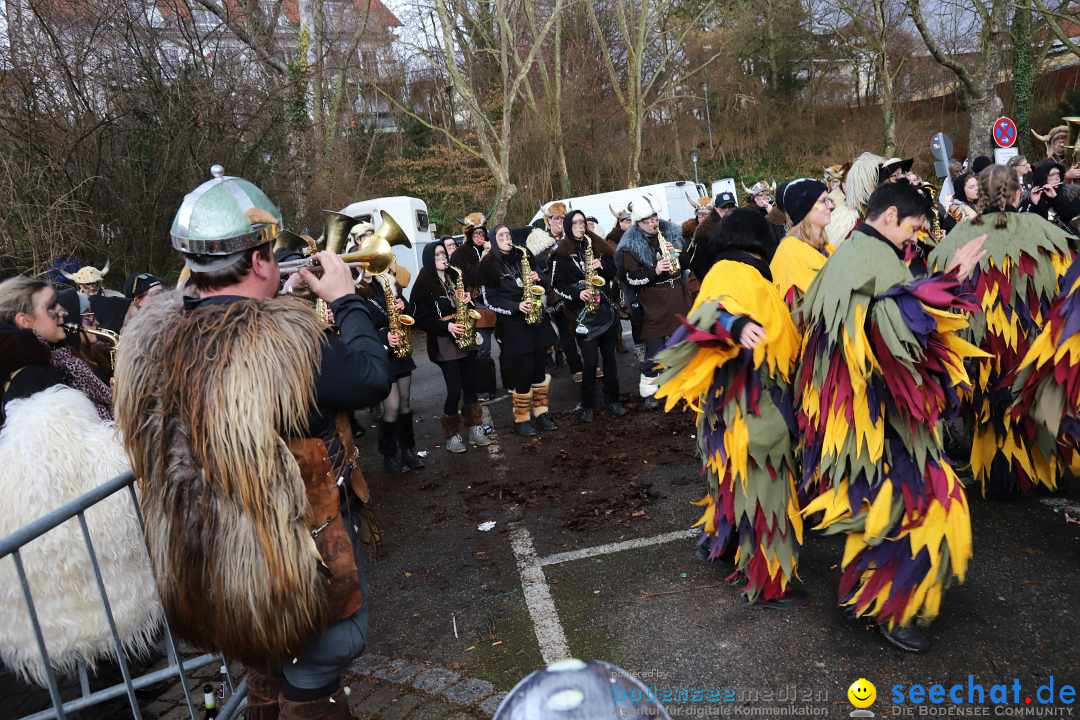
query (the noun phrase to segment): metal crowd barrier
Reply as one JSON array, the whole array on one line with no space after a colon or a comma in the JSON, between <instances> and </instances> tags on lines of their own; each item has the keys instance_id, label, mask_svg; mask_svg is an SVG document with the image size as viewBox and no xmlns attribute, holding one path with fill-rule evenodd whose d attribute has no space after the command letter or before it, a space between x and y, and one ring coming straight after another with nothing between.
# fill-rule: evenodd
<instances>
[{"instance_id":1,"label":"metal crowd barrier","mask_svg":"<svg viewBox=\"0 0 1080 720\"><path fill-rule=\"evenodd\" d=\"M202 710L201 702L193 703L188 672L212 664L218 666L227 664L221 655L206 654L187 660L181 658L167 620L163 624L163 637L166 644L168 663L166 667L133 678L116 626L85 515L86 509L126 488L142 529L143 521L134 488L134 476L128 471L33 521L6 537L0 539L0 562L10 555L14 561L42 662L47 672L52 708L18 719L25 720L65 719L67 715L127 694L133 718L141 720L142 716L135 690L178 677L191 720L198 720ZM124 681L91 693L86 668L80 665L78 669L81 696L65 701L61 697L58 682L50 660L24 567L20 551L24 546L74 517L77 517L91 562L104 611L112 637L115 656ZM228 672L225 680L232 692L231 698L218 710L218 720L232 720L245 704L247 691L246 680L235 686Z\"/></svg>"}]
</instances>

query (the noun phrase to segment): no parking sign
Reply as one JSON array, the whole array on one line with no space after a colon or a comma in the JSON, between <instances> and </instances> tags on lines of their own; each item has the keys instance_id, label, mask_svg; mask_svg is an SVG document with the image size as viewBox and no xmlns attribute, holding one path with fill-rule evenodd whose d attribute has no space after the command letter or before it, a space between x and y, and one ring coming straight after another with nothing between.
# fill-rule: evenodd
<instances>
[{"instance_id":1,"label":"no parking sign","mask_svg":"<svg viewBox=\"0 0 1080 720\"><path fill-rule=\"evenodd\" d=\"M1000 148L1011 148L1015 144L1018 134L1016 125L1011 118L1001 116L993 123L992 133L995 144Z\"/></svg>"}]
</instances>

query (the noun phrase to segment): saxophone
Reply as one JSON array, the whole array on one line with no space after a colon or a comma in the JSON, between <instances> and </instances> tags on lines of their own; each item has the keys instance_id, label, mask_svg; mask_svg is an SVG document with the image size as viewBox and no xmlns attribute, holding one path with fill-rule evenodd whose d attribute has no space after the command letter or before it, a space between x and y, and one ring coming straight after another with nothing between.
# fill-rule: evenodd
<instances>
[{"instance_id":1,"label":"saxophone","mask_svg":"<svg viewBox=\"0 0 1080 720\"><path fill-rule=\"evenodd\" d=\"M115 368L117 351L119 346L119 334L105 328L92 328L84 326L80 323L62 323L61 326L66 332L74 334L82 333L95 336L103 340L109 347L110 361L114 369Z\"/></svg>"},{"instance_id":2,"label":"saxophone","mask_svg":"<svg viewBox=\"0 0 1080 720\"><path fill-rule=\"evenodd\" d=\"M470 308L468 303L463 300L465 292L463 278L463 270L454 266L448 266L457 273L457 278L454 291L455 309L455 315L454 322L465 327L465 332L454 338L457 347L462 350L468 350L476 346L476 330L475 326L476 320L480 318L480 314L477 310Z\"/></svg>"},{"instance_id":3,"label":"saxophone","mask_svg":"<svg viewBox=\"0 0 1080 720\"><path fill-rule=\"evenodd\" d=\"M584 258L585 274L585 282L586 288L591 290L590 299L586 301L584 311L587 316L591 316L595 314L599 306L600 300L600 293L599 288L605 286L606 282L592 266L594 261L594 257L591 239L586 235L585 242Z\"/></svg>"},{"instance_id":4,"label":"saxophone","mask_svg":"<svg viewBox=\"0 0 1080 720\"><path fill-rule=\"evenodd\" d=\"M523 298L530 303L530 309L526 316L526 324L533 325L539 323L543 309L542 298L546 292L543 287L532 282L531 277L532 272L527 253L523 251L520 267L521 271Z\"/></svg>"},{"instance_id":5,"label":"saxophone","mask_svg":"<svg viewBox=\"0 0 1080 720\"><path fill-rule=\"evenodd\" d=\"M395 358L402 359L408 357L412 352L409 328L416 322L411 316L400 313L396 307L396 295L393 289L393 278L384 273L373 277L378 281L384 292L388 319L389 333L396 333L400 340L399 345L390 349Z\"/></svg>"},{"instance_id":6,"label":"saxophone","mask_svg":"<svg viewBox=\"0 0 1080 720\"><path fill-rule=\"evenodd\" d=\"M660 256L660 260L668 260L671 265L671 275L678 277L681 273L681 268L678 257L679 253L665 238L662 233L658 230L658 241Z\"/></svg>"}]
</instances>

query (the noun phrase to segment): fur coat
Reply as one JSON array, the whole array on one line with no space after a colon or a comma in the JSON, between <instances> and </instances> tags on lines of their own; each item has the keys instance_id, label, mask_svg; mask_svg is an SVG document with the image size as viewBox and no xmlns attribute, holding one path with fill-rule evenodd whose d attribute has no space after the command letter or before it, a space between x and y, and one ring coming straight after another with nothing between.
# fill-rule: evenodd
<instances>
[{"instance_id":1,"label":"fur coat","mask_svg":"<svg viewBox=\"0 0 1080 720\"><path fill-rule=\"evenodd\" d=\"M142 491L141 501L153 570L168 618L176 634L200 648L219 650L249 665L292 657L328 620L328 584L320 572L320 555L309 529L309 503L300 467L286 440L305 437L325 340L322 325L310 306L295 299L247 300L183 310L178 293L159 296L139 313L126 330L117 356L116 417Z\"/></svg>"},{"instance_id":2,"label":"fur coat","mask_svg":"<svg viewBox=\"0 0 1080 720\"><path fill-rule=\"evenodd\" d=\"M0 538L31 521L130 469L119 436L112 424L100 420L92 402L81 392L61 384L6 403L7 418L0 433L0 498ZM79 661L90 666L114 656L112 638L78 520L73 518L25 546L21 553L51 662L62 673L73 671ZM128 491L120 491L89 508L85 515L119 634L128 654L146 653L152 646L162 615L138 519ZM48 683L12 560L0 561L0 660L18 675L44 686Z\"/></svg>"}]
</instances>

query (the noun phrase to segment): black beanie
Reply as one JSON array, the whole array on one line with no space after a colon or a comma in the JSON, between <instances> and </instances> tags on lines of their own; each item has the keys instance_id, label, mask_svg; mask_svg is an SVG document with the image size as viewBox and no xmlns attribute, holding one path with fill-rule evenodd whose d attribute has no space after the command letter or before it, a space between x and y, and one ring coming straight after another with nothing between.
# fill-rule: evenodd
<instances>
[{"instance_id":1,"label":"black beanie","mask_svg":"<svg viewBox=\"0 0 1080 720\"><path fill-rule=\"evenodd\" d=\"M995 163L987 156L980 155L973 159L971 167L973 174L978 175L982 170Z\"/></svg>"},{"instance_id":2,"label":"black beanie","mask_svg":"<svg viewBox=\"0 0 1080 720\"><path fill-rule=\"evenodd\" d=\"M763 214L753 208L740 208L733 211L718 224L712 226L709 241L711 246L721 250L739 250L753 253L761 257L765 262L769 262L775 249L775 240L770 226Z\"/></svg>"},{"instance_id":3,"label":"black beanie","mask_svg":"<svg viewBox=\"0 0 1080 720\"><path fill-rule=\"evenodd\" d=\"M784 185L778 192L777 202L791 220L793 225L798 225L806 216L823 193L827 193L827 187L822 181L812 178L799 178Z\"/></svg>"},{"instance_id":4,"label":"black beanie","mask_svg":"<svg viewBox=\"0 0 1080 720\"><path fill-rule=\"evenodd\" d=\"M1055 167L1058 171L1062 182L1066 171L1064 167L1053 160L1047 159L1035 166L1031 174L1031 182L1033 187L1040 187L1047 184L1049 174Z\"/></svg>"}]
</instances>

